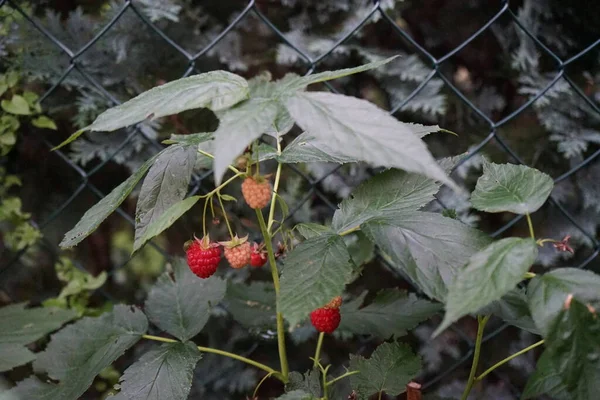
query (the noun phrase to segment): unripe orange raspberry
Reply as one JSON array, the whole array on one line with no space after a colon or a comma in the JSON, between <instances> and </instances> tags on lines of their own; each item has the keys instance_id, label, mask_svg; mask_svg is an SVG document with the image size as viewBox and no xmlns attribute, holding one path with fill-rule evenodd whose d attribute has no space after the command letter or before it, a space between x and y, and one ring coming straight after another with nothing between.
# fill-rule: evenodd
<instances>
[{"instance_id":1,"label":"unripe orange raspberry","mask_svg":"<svg viewBox=\"0 0 600 400\"><path fill-rule=\"evenodd\" d=\"M241 268L249 264L251 260L252 249L250 244L247 240L248 237L240 238L236 235L231 241L225 242L219 242L224 248L224 253L225 257L233 269L237 269Z\"/></svg>"},{"instance_id":2,"label":"unripe orange raspberry","mask_svg":"<svg viewBox=\"0 0 600 400\"><path fill-rule=\"evenodd\" d=\"M272 191L270 183L262 176L258 176L256 177L248 177L242 182L241 188L243 196L248 206L254 209L261 209L267 206L270 200Z\"/></svg>"}]
</instances>

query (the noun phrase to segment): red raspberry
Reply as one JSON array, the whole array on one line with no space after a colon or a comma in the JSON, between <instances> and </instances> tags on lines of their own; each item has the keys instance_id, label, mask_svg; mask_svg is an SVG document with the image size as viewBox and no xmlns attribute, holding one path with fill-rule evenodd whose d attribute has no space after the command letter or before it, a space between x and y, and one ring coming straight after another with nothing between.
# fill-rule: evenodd
<instances>
[{"instance_id":1,"label":"red raspberry","mask_svg":"<svg viewBox=\"0 0 600 400\"><path fill-rule=\"evenodd\" d=\"M261 209L267 206L270 200L272 191L270 183L262 176L256 177L249 177L244 180L241 186L243 196L248 206L254 209Z\"/></svg>"},{"instance_id":2,"label":"red raspberry","mask_svg":"<svg viewBox=\"0 0 600 400\"><path fill-rule=\"evenodd\" d=\"M311 312L310 317L312 325L320 332L331 333L335 331L339 325L341 320L341 316L339 310L342 300L340 296L334 298L331 302L326 305Z\"/></svg>"},{"instance_id":3,"label":"red raspberry","mask_svg":"<svg viewBox=\"0 0 600 400\"><path fill-rule=\"evenodd\" d=\"M252 250L251 258L250 262L251 266L259 268L261 267L266 263L267 259L267 255L265 251L261 248L265 245L259 245L256 243L254 243Z\"/></svg>"},{"instance_id":4,"label":"red raspberry","mask_svg":"<svg viewBox=\"0 0 600 400\"><path fill-rule=\"evenodd\" d=\"M221 250L219 244L211 241L208 235L200 239L195 238L193 241L186 242L185 249L187 257L187 262L190 269L196 276L204 279L213 275L216 271L221 258Z\"/></svg>"},{"instance_id":5,"label":"red raspberry","mask_svg":"<svg viewBox=\"0 0 600 400\"><path fill-rule=\"evenodd\" d=\"M225 257L228 261L232 268L237 269L241 268L250 263L252 250L250 244L247 240L248 237L240 238L236 235L231 241L225 242L220 242L224 247L224 253Z\"/></svg>"}]
</instances>

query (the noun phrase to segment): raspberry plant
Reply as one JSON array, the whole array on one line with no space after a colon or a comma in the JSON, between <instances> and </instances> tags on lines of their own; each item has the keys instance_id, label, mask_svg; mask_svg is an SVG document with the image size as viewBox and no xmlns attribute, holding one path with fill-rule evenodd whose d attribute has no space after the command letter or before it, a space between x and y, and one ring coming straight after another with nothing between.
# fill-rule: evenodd
<instances>
[{"instance_id":1,"label":"raspberry plant","mask_svg":"<svg viewBox=\"0 0 600 400\"><path fill-rule=\"evenodd\" d=\"M444 317L434 336L462 317L475 315L478 325L472 369L461 400L494 369L537 346L546 347L525 390L524 399L546 394L562 399L594 399L600 380L600 322L596 311L600 303L600 277L587 271L563 267L540 275L531 272L539 247L552 243L558 251L571 251L567 239L536 238L530 215L543 205L554 187L550 176L526 166L487 163L471 197L472 207L483 212L522 214L529 224L530 238L508 237L495 241L480 231L445 216L420 210L434 199L442 184L461 190L447 175L461 156L436 162L420 138L441 128L402 123L367 101L336 94L304 91L308 85L379 67L392 58L355 68L304 76L288 75L274 83L265 74L250 80L219 70L166 83L100 115L93 124L69 137L61 146L71 142L85 131L112 131L133 124L195 108L209 108L220 118L217 131L172 137L163 151L149 159L140 169L89 210L61 242L63 249L77 245L120 205L144 176L136 211L135 252L202 200L202 239L193 238L186 246L187 262L177 259L151 290L142 309L120 305L97 318L85 317L54 334L45 350L35 355L24 347L76 317L66 310L26 309L21 304L0 309L3 320L12 322L0 328L0 368L5 370L32 361L35 371L46 374L53 381L45 382L33 375L1 395L0 399L77 399L89 388L95 376L141 339L163 343L141 357L123 373L115 399L186 399L192 383L192 371L206 352L243 362L265 372L252 397L267 378L285 383L285 392L279 399L385 398L409 390L418 397L421 362L408 345L397 341L408 331L445 308ZM220 268L260 266L267 258L273 283L256 285L270 290L252 293L256 301L239 302L233 316L248 323L274 315L280 365L273 366L224 350L197 345L192 341L206 326L213 306L224 301L228 288L225 280L214 273L222 251L229 264ZM305 240L296 244L283 221L287 207L278 194L284 164L314 162L363 162L386 169L357 187L335 212L330 227L308 222L294 227ZM344 289L362 273L368 274L347 247L344 237L357 235L379 247L392 266L407 277L428 299L393 289L384 290L367 299L367 292L353 299ZM493 314L544 339L479 372L485 326ZM383 341L368 358L352 354L346 372L333 377L321 356L325 335L338 330L355 335L369 335ZM254 209L264 245L251 244L244 232L233 232L224 202L237 200L222 192L228 185L240 185L248 206ZM319 332L311 370L304 374L289 370L285 338L291 330L306 328L309 319ZM216 188L205 195L186 196L195 164L212 160ZM219 209L230 236L219 242L210 241L208 221ZM283 148L282 137L296 124L305 131ZM274 177L259 176L260 164L269 161L278 163ZM334 394L336 384L348 380L352 393ZM231 290L250 292L250 286L235 284ZM150 334L150 322L159 334Z\"/></svg>"}]
</instances>

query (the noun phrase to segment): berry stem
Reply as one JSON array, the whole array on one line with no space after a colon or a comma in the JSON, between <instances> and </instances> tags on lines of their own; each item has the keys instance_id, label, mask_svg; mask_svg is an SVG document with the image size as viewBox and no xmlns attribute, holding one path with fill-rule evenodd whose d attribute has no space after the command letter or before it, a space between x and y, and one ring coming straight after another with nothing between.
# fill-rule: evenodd
<instances>
[{"instance_id":1,"label":"berry stem","mask_svg":"<svg viewBox=\"0 0 600 400\"><path fill-rule=\"evenodd\" d=\"M258 209L255 210L257 217L267 250L277 302L277 307L279 307L279 301L278 301L280 289L278 270L272 244L272 238L268 231L262 211ZM278 309L276 314L277 330L278 348L280 360L281 372L284 382L287 382L289 373L285 341L285 330L283 316L281 312Z\"/></svg>"},{"instance_id":2,"label":"berry stem","mask_svg":"<svg viewBox=\"0 0 600 400\"><path fill-rule=\"evenodd\" d=\"M274 182L270 208L269 212L267 228L267 232L271 233L272 226L274 221L274 217L277 193L281 175L282 167L283 163L278 163ZM281 153L281 144L278 138L277 143L277 154L280 155Z\"/></svg>"},{"instance_id":3,"label":"berry stem","mask_svg":"<svg viewBox=\"0 0 600 400\"><path fill-rule=\"evenodd\" d=\"M464 391L462 395L461 400L466 400L475 382L475 378L478 365L485 326L491 315L485 316L478 316L478 328L475 345L473 360L469 377Z\"/></svg>"},{"instance_id":4,"label":"berry stem","mask_svg":"<svg viewBox=\"0 0 600 400\"><path fill-rule=\"evenodd\" d=\"M502 360L495 364L484 372L475 378L475 381L479 381L481 380L495 369L515 358L543 344L544 344L544 340L541 340L521 350Z\"/></svg>"},{"instance_id":5,"label":"berry stem","mask_svg":"<svg viewBox=\"0 0 600 400\"><path fill-rule=\"evenodd\" d=\"M235 359L256 367L265 371L277 378L277 379L282 380L282 377L280 373L264 364L255 361L239 355L221 350L201 346L197 346L198 350L202 352L216 354ZM144 339L157 341L167 343L176 343L180 341L172 339L151 335L141 335Z\"/></svg>"},{"instance_id":6,"label":"berry stem","mask_svg":"<svg viewBox=\"0 0 600 400\"><path fill-rule=\"evenodd\" d=\"M206 217L207 207L209 202L213 200L210 197L206 199L205 202L203 210L203 215L202 219L203 227L203 237L207 236L206 235Z\"/></svg>"},{"instance_id":7,"label":"berry stem","mask_svg":"<svg viewBox=\"0 0 600 400\"><path fill-rule=\"evenodd\" d=\"M232 238L234 237L227 215L224 205L221 198L220 192L215 193L217 194L218 200L223 213L223 214L227 227L230 237Z\"/></svg>"},{"instance_id":8,"label":"berry stem","mask_svg":"<svg viewBox=\"0 0 600 400\"><path fill-rule=\"evenodd\" d=\"M214 159L214 156L211 154L200 149L198 149L198 152L203 155L212 159ZM242 174L238 169L233 166L229 165L228 164L228 168L232 171L237 174Z\"/></svg>"},{"instance_id":9,"label":"berry stem","mask_svg":"<svg viewBox=\"0 0 600 400\"><path fill-rule=\"evenodd\" d=\"M324 335L325 333L320 331L314 357L314 362L313 367L317 367L319 363L320 359L320 354L322 346Z\"/></svg>"}]
</instances>

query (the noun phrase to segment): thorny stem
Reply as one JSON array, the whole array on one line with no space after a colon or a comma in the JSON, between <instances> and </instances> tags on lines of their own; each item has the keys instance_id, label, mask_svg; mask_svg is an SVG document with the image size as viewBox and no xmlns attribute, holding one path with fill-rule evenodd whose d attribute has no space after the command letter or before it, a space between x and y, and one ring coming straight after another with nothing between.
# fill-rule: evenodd
<instances>
[{"instance_id":1,"label":"thorny stem","mask_svg":"<svg viewBox=\"0 0 600 400\"><path fill-rule=\"evenodd\" d=\"M535 348L544 344L544 340L541 340L521 350L502 360L495 364L484 372L475 378L475 381L479 381L481 380L490 373L497 368L515 358Z\"/></svg>"},{"instance_id":2,"label":"thorny stem","mask_svg":"<svg viewBox=\"0 0 600 400\"><path fill-rule=\"evenodd\" d=\"M260 209L255 209L257 217L265 243L268 255L276 297L278 300L280 290L278 270L272 244L272 238L268 231L263 215ZM285 330L283 316L281 312L278 309L276 315L277 330L278 348L280 360L281 372L284 382L287 382L288 378L289 370L286 351L285 340Z\"/></svg>"},{"instance_id":3,"label":"thorny stem","mask_svg":"<svg viewBox=\"0 0 600 400\"><path fill-rule=\"evenodd\" d=\"M484 330L486 324L490 317L489 315L482 317L478 315L478 328L474 352L473 360L469 377L464 391L462 395L461 400L466 400L475 382L475 377L478 365Z\"/></svg>"},{"instance_id":4,"label":"thorny stem","mask_svg":"<svg viewBox=\"0 0 600 400\"><path fill-rule=\"evenodd\" d=\"M222 210L223 214L227 227L230 237L233 238L234 236L228 219L226 211L219 192L217 192L217 195L220 206Z\"/></svg>"},{"instance_id":5,"label":"thorny stem","mask_svg":"<svg viewBox=\"0 0 600 400\"><path fill-rule=\"evenodd\" d=\"M314 359L313 367L314 367L318 366L320 357L320 354L322 346L324 336L324 332L320 332L315 352Z\"/></svg>"},{"instance_id":6,"label":"thorny stem","mask_svg":"<svg viewBox=\"0 0 600 400\"><path fill-rule=\"evenodd\" d=\"M330 386L336 382L347 377L360 373L360 371L356 370L358 371L351 371L347 372L340 376L331 380L331 381L326 382L326 386Z\"/></svg>"},{"instance_id":7,"label":"thorny stem","mask_svg":"<svg viewBox=\"0 0 600 400\"><path fill-rule=\"evenodd\" d=\"M530 213L525 213L526 217L529 228L530 235L533 240L535 240L535 235L533 226L531 218L529 214Z\"/></svg>"},{"instance_id":8,"label":"thorny stem","mask_svg":"<svg viewBox=\"0 0 600 400\"><path fill-rule=\"evenodd\" d=\"M202 352L216 354L235 359L256 367L265 371L281 380L283 379L280 373L264 364L255 361L239 355L221 350L201 346L197 346L198 350ZM168 343L176 343L180 341L172 339L151 335L142 335L143 339L158 341Z\"/></svg>"},{"instance_id":9,"label":"thorny stem","mask_svg":"<svg viewBox=\"0 0 600 400\"><path fill-rule=\"evenodd\" d=\"M276 200L280 179L282 167L283 163L278 163L275 178L269 213L268 219L267 230L270 234L274 220L274 216L275 210ZM277 143L277 154L280 155L281 153L281 144L278 138Z\"/></svg>"}]
</instances>

